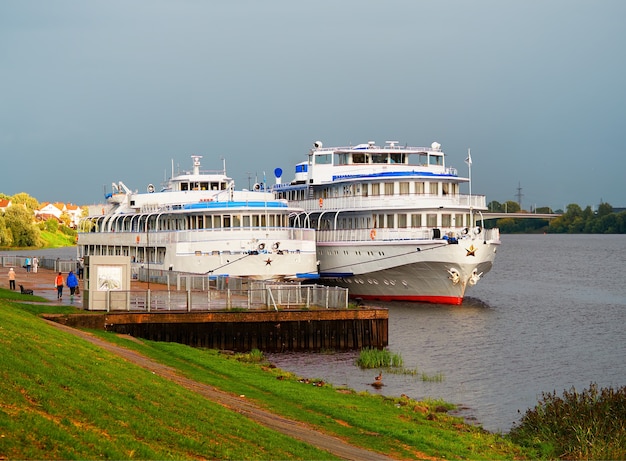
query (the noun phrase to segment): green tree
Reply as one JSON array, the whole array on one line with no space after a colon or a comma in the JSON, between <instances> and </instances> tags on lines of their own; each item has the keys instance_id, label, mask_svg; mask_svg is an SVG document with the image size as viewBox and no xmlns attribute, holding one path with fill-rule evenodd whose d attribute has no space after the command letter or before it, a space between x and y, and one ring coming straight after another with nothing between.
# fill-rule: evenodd
<instances>
[{"instance_id":1,"label":"green tree","mask_svg":"<svg viewBox=\"0 0 626 461\"><path fill-rule=\"evenodd\" d=\"M599 217L609 215L613 213L613 208L610 204L606 203L601 203L598 208L597 215Z\"/></svg>"},{"instance_id":2,"label":"green tree","mask_svg":"<svg viewBox=\"0 0 626 461\"><path fill-rule=\"evenodd\" d=\"M6 210L4 214L5 225L7 229L11 234L13 246L24 247L37 247L42 245L41 241L39 228L34 224L32 211L23 206L19 206L13 205Z\"/></svg>"},{"instance_id":3,"label":"green tree","mask_svg":"<svg viewBox=\"0 0 626 461\"><path fill-rule=\"evenodd\" d=\"M505 211L503 205L497 201L494 200L488 203L487 207L489 212L503 212Z\"/></svg>"},{"instance_id":4,"label":"green tree","mask_svg":"<svg viewBox=\"0 0 626 461\"><path fill-rule=\"evenodd\" d=\"M54 218L50 218L45 221L45 229L49 232L54 233L58 231L59 227L59 222Z\"/></svg>"},{"instance_id":5,"label":"green tree","mask_svg":"<svg viewBox=\"0 0 626 461\"><path fill-rule=\"evenodd\" d=\"M518 203L514 201L510 201L505 202L505 206L504 204L505 209L501 211L504 211L508 213L515 213L520 211L521 209Z\"/></svg>"},{"instance_id":6,"label":"green tree","mask_svg":"<svg viewBox=\"0 0 626 461\"><path fill-rule=\"evenodd\" d=\"M6 226L6 221L5 223L4 215L0 215L0 246L4 247L8 247L12 245L13 241L12 234Z\"/></svg>"},{"instance_id":7,"label":"green tree","mask_svg":"<svg viewBox=\"0 0 626 461\"><path fill-rule=\"evenodd\" d=\"M32 197L28 194L24 192L21 192L11 197L12 205L16 205L21 204L25 205L31 212L39 208L39 203L36 198Z\"/></svg>"}]
</instances>

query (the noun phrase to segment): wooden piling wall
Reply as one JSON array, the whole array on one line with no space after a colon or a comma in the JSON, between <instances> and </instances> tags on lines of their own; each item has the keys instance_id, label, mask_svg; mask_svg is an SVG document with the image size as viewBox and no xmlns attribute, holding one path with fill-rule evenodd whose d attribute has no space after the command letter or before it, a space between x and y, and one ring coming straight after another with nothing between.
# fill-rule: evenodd
<instances>
[{"instance_id":1,"label":"wooden piling wall","mask_svg":"<svg viewBox=\"0 0 626 461\"><path fill-rule=\"evenodd\" d=\"M78 314L58 317L53 320L73 326L94 328L95 324L100 323L103 329L146 339L158 341L176 342L192 346L244 352L254 349L269 352L337 350L353 350L365 347L382 348L388 346L388 311L384 309L361 309L249 312L155 313L132 313Z\"/></svg>"}]
</instances>

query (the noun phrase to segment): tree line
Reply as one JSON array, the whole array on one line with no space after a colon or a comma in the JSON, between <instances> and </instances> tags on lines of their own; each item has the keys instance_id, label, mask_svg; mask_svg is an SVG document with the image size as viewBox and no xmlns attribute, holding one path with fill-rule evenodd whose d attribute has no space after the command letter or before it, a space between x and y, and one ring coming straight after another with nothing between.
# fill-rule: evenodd
<instances>
[{"instance_id":1,"label":"tree line","mask_svg":"<svg viewBox=\"0 0 626 461\"><path fill-rule=\"evenodd\" d=\"M488 204L488 211L493 212L501 212L512 213L511 217L487 220L491 225L495 224L502 233L573 233L606 234L626 234L626 211L615 212L612 206L608 203L601 203L594 212L590 205L583 209L577 204L569 204L565 211L559 210L554 211L548 207L539 207L532 211L539 214L544 213L561 213L558 217L550 219L526 218L515 218L514 214L521 211L518 202L508 201L503 204L493 201Z\"/></svg>"},{"instance_id":2,"label":"tree line","mask_svg":"<svg viewBox=\"0 0 626 461\"><path fill-rule=\"evenodd\" d=\"M40 205L36 198L22 192L11 196L0 193L0 199L6 199L11 201L11 205L0 213L0 248L41 248L47 246L48 242L44 234L55 234L60 233L71 238L65 240L72 241L76 234L75 230L69 227L69 217L66 222L61 218L61 223L56 219L52 218L39 222L35 222L35 212Z\"/></svg>"}]
</instances>

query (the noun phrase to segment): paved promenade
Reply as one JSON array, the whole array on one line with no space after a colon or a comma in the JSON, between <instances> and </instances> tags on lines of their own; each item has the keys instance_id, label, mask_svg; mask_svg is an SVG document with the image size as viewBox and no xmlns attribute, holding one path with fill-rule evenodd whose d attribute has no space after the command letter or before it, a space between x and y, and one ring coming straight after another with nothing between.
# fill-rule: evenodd
<instances>
[{"instance_id":1,"label":"paved promenade","mask_svg":"<svg viewBox=\"0 0 626 461\"><path fill-rule=\"evenodd\" d=\"M64 285L62 300L57 301L57 291L54 283L57 273L53 270L38 268L37 272L27 272L23 267L13 267L16 274L16 291L20 291L20 283L26 289L32 289L35 295L57 302L69 305L77 305L80 307L82 304L83 280L81 280L79 285L81 294L74 297L72 302L69 288ZM9 285L8 274L10 266L0 268L2 271L2 287L8 289ZM131 289L138 290L143 290L147 289L147 284L141 282L131 281ZM68 274L64 271L63 276L65 280Z\"/></svg>"},{"instance_id":2,"label":"paved promenade","mask_svg":"<svg viewBox=\"0 0 626 461\"><path fill-rule=\"evenodd\" d=\"M13 267L16 274L16 291L20 291L20 285L23 285L25 289L32 289L35 295L57 302L57 292L54 281L57 274L54 270L38 268L36 273L32 271L28 272L23 267ZM70 291L68 287L64 285L62 301L63 304L71 304ZM4 281L2 287L9 289L9 283L7 274L9 270L9 266L2 268ZM82 300L80 295L74 297L74 304L81 304ZM83 281L80 281L80 289L82 293ZM67 276L67 273L63 273L64 280Z\"/></svg>"}]
</instances>

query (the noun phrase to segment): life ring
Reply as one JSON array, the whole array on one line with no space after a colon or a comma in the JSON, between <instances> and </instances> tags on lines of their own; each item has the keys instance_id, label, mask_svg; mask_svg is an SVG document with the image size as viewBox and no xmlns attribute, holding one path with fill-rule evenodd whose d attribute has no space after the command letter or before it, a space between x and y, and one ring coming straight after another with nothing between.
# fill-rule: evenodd
<instances>
[{"instance_id":1,"label":"life ring","mask_svg":"<svg viewBox=\"0 0 626 461\"><path fill-rule=\"evenodd\" d=\"M319 201L319 207L322 208L323 206L323 200L324 202L323 198L320 198Z\"/></svg>"},{"instance_id":2,"label":"life ring","mask_svg":"<svg viewBox=\"0 0 626 461\"><path fill-rule=\"evenodd\" d=\"M258 250L263 251L265 249L265 245L264 243L260 243L258 246Z\"/></svg>"},{"instance_id":3,"label":"life ring","mask_svg":"<svg viewBox=\"0 0 626 461\"><path fill-rule=\"evenodd\" d=\"M370 232L370 239L373 240L376 238L376 230L374 229L373 228Z\"/></svg>"}]
</instances>

